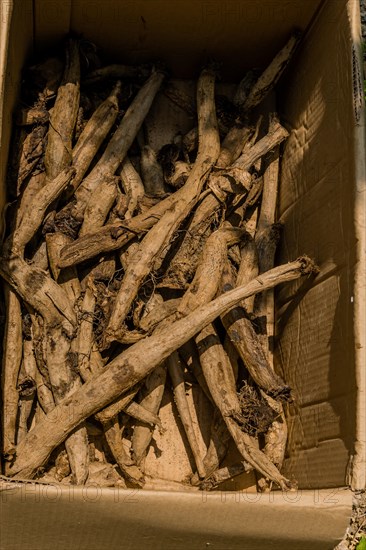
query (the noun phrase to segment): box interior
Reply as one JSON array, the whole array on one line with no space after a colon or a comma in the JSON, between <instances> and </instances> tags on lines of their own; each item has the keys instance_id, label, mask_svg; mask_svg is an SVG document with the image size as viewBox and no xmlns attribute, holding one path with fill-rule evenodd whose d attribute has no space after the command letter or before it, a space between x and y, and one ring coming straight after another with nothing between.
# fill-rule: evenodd
<instances>
[{"instance_id":1,"label":"box interior","mask_svg":"<svg viewBox=\"0 0 366 550\"><path fill-rule=\"evenodd\" d=\"M85 0L54 2L39 0L14 1L8 49L2 36L1 61L5 71L1 126L1 183L5 184L7 159L13 111L20 85L21 69L31 54L47 54L71 30L98 45L108 60L137 63L162 59L177 78L196 78L203 63L212 58L222 62L223 82L238 82L248 68L266 66L294 29L304 31L303 42L280 83L277 107L284 122L292 132L283 153L278 214L285 227L277 261L285 262L305 253L315 258L321 270L316 281L303 281L278 289L277 297L278 344L276 354L277 367L295 390L297 401L288 409L289 435L285 474L296 478L301 488L337 487L349 483L351 457L355 455L356 425L356 386L353 321L354 287L354 266L356 262L356 241L353 224L355 183L353 132L355 121L352 69L352 40L345 2L338 1L304 0L281 1L197 0L168 2L163 0L140 0L92 2ZM1 185L0 204L5 205L5 185Z\"/></svg>"}]
</instances>

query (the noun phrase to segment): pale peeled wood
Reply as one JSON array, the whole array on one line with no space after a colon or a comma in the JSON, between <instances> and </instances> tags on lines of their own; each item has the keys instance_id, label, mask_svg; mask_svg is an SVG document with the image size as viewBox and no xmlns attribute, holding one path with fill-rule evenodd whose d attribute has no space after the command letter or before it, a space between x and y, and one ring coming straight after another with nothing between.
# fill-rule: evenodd
<instances>
[{"instance_id":1,"label":"pale peeled wood","mask_svg":"<svg viewBox=\"0 0 366 550\"><path fill-rule=\"evenodd\" d=\"M48 139L45 154L45 164L47 179L52 180L58 176L62 170L69 166L72 162L72 140L79 107L80 91L80 74L79 41L69 38L66 50L66 63L62 82L59 86L55 103L50 118L50 126L48 132Z\"/></svg>"}]
</instances>

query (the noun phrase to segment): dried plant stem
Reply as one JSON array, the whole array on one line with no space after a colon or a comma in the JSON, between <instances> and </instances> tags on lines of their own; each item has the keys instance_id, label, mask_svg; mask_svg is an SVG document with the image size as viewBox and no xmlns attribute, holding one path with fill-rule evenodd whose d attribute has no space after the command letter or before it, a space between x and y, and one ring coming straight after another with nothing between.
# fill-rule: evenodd
<instances>
[{"instance_id":1,"label":"dried plant stem","mask_svg":"<svg viewBox=\"0 0 366 550\"><path fill-rule=\"evenodd\" d=\"M80 320L76 346L75 347L78 359L78 370L85 383L103 372L103 361L98 351L94 349L93 344L94 337L93 332L93 319L96 301L93 283L90 277L87 282L80 313L81 320ZM155 425L161 425L160 419L152 412L151 413L142 406L132 401L133 397L132 395L131 400L120 408L127 414L146 424ZM106 419L105 418L109 411L113 412L113 409L108 407L96 415L96 419L100 421L103 425L108 424L113 417ZM118 411L112 416L116 416L121 411Z\"/></svg>"},{"instance_id":2,"label":"dried plant stem","mask_svg":"<svg viewBox=\"0 0 366 550\"><path fill-rule=\"evenodd\" d=\"M24 214L27 218L29 210L29 205L33 203L34 199L42 189L46 182L46 176L44 171L39 173L31 176L21 195L19 205L16 213L14 217L14 224L17 229L21 225Z\"/></svg>"},{"instance_id":3,"label":"dried plant stem","mask_svg":"<svg viewBox=\"0 0 366 550\"><path fill-rule=\"evenodd\" d=\"M74 168L66 168L57 175L52 181L48 181L38 192L24 210L21 220L13 235L8 238L8 245L17 253L22 255L26 244L30 241L40 227L42 223L47 209L67 186L71 180L74 174Z\"/></svg>"},{"instance_id":4,"label":"dried plant stem","mask_svg":"<svg viewBox=\"0 0 366 550\"><path fill-rule=\"evenodd\" d=\"M166 193L164 182L163 169L157 160L155 151L150 146L146 145L142 148L141 155L141 171L143 184L146 194L153 196L164 196Z\"/></svg>"},{"instance_id":5,"label":"dried plant stem","mask_svg":"<svg viewBox=\"0 0 366 550\"><path fill-rule=\"evenodd\" d=\"M241 258L236 281L236 286L241 286L247 284L251 280L255 279L259 272L258 265L258 256L255 241L248 232L240 248ZM254 297L251 297L241 303L248 313L252 313L254 306Z\"/></svg>"},{"instance_id":6,"label":"dried plant stem","mask_svg":"<svg viewBox=\"0 0 366 550\"><path fill-rule=\"evenodd\" d=\"M199 477L204 478L206 474L201 454L193 426L192 420L187 401L183 372L178 353L175 350L167 360L169 373L173 386L174 398L180 418L182 422L196 465Z\"/></svg>"},{"instance_id":7,"label":"dried plant stem","mask_svg":"<svg viewBox=\"0 0 366 550\"><path fill-rule=\"evenodd\" d=\"M65 397L71 394L82 385L79 377L73 366L73 355L74 339L66 335L62 327L53 328L47 327L44 337L46 342L46 354L48 370L54 398L56 405ZM47 235L47 244L51 269L54 277L65 291L70 305L73 306L80 295L81 291L80 283L75 268L69 268L61 272L57 266L60 250L71 240L61 233ZM74 483L80 485L85 483L89 474L89 452L87 431L84 423L66 439L65 444Z\"/></svg>"},{"instance_id":8,"label":"dried plant stem","mask_svg":"<svg viewBox=\"0 0 366 550\"><path fill-rule=\"evenodd\" d=\"M163 321L169 317L176 312L181 301L181 298L175 299L167 300L155 306L147 315L143 316L139 323L139 328L146 332L151 332Z\"/></svg>"},{"instance_id":9,"label":"dried plant stem","mask_svg":"<svg viewBox=\"0 0 366 550\"><path fill-rule=\"evenodd\" d=\"M146 379L144 386L145 394L139 403L142 407L154 414L158 414L164 392L166 379L166 365L163 364L158 366ZM145 424L137 422L135 426L132 438L132 455L137 465L140 464L146 453L151 441L153 433L153 429Z\"/></svg>"},{"instance_id":10,"label":"dried plant stem","mask_svg":"<svg viewBox=\"0 0 366 550\"><path fill-rule=\"evenodd\" d=\"M239 414L241 410L236 391L236 382L234 376L233 370L228 357L223 347L214 327L211 323L205 327L195 338L200 358L202 369L213 400L216 405L220 404L219 409L224 417Z\"/></svg>"},{"instance_id":11,"label":"dried plant stem","mask_svg":"<svg viewBox=\"0 0 366 550\"><path fill-rule=\"evenodd\" d=\"M128 157L126 156L124 161L120 170L120 175L123 187L127 197L127 211L125 215L125 219L131 219L136 211L138 210L139 204L145 193L144 185L139 174L136 170Z\"/></svg>"},{"instance_id":12,"label":"dried plant stem","mask_svg":"<svg viewBox=\"0 0 366 550\"><path fill-rule=\"evenodd\" d=\"M213 299L217 292L219 286L222 273L226 262L228 246L240 241L243 235L243 230L229 226L224 223L223 227L211 234L205 243L197 270L193 280L181 301L178 308L178 312L184 315Z\"/></svg>"},{"instance_id":13,"label":"dried plant stem","mask_svg":"<svg viewBox=\"0 0 366 550\"><path fill-rule=\"evenodd\" d=\"M217 161L217 168L225 168L232 165L236 161L240 155L247 141L253 132L253 128L245 126L239 127L235 126L229 130L222 143L220 154Z\"/></svg>"},{"instance_id":14,"label":"dried plant stem","mask_svg":"<svg viewBox=\"0 0 366 550\"><path fill-rule=\"evenodd\" d=\"M250 148L244 150L241 156L236 160L232 166L234 170L238 168L243 170L247 170L256 163L255 162L278 145L288 137L289 133L280 123L275 115L271 118L269 129L267 134Z\"/></svg>"},{"instance_id":15,"label":"dried plant stem","mask_svg":"<svg viewBox=\"0 0 366 550\"><path fill-rule=\"evenodd\" d=\"M71 242L71 239L62 233L55 233L51 234L47 234L46 239L48 256L50 268L53 276L61 288L65 290L67 296L71 306L73 308L81 293L81 287L76 268L72 267L62 270L58 267L60 255L60 251Z\"/></svg>"},{"instance_id":16,"label":"dried plant stem","mask_svg":"<svg viewBox=\"0 0 366 550\"><path fill-rule=\"evenodd\" d=\"M72 139L76 122L79 107L80 89L80 75L79 44L77 40L69 39L66 52L66 64L62 82L58 89L56 100L50 119L50 127L48 133L48 140L45 155L45 161L47 179L52 180L58 176L60 172L70 165L72 161Z\"/></svg>"},{"instance_id":17,"label":"dried plant stem","mask_svg":"<svg viewBox=\"0 0 366 550\"><path fill-rule=\"evenodd\" d=\"M116 178L113 176L103 181L91 194L88 204L85 210L83 222L79 232L79 238L93 232L98 228L103 226L114 203L115 203L117 196L117 183Z\"/></svg>"},{"instance_id":18,"label":"dried plant stem","mask_svg":"<svg viewBox=\"0 0 366 550\"><path fill-rule=\"evenodd\" d=\"M22 359L22 325L21 308L18 296L14 292L8 285L4 285L4 294L7 312L5 325L3 345L2 376L2 401L3 405L2 422L2 432L3 436L2 447L3 456L7 459L11 459L15 452L16 434L16 421L18 409L18 400L17 381Z\"/></svg>"},{"instance_id":19,"label":"dried plant stem","mask_svg":"<svg viewBox=\"0 0 366 550\"><path fill-rule=\"evenodd\" d=\"M72 183L72 189L76 191L84 176L100 147L106 138L116 120L118 113L118 98L121 88L121 83L117 82L110 95L95 111L87 123L78 140L72 152L72 161L76 171L75 177Z\"/></svg>"},{"instance_id":20,"label":"dried plant stem","mask_svg":"<svg viewBox=\"0 0 366 550\"><path fill-rule=\"evenodd\" d=\"M292 35L286 44L277 54L270 64L260 76L252 88L243 106L245 110L251 109L260 104L274 86L287 66L298 44L300 37L298 33Z\"/></svg>"},{"instance_id":21,"label":"dried plant stem","mask_svg":"<svg viewBox=\"0 0 366 550\"><path fill-rule=\"evenodd\" d=\"M121 430L119 426L118 419L116 417L104 424L104 434L111 451L121 471L126 479L135 485L142 487L144 484L144 477L141 471L131 458L128 452L124 447Z\"/></svg>"},{"instance_id":22,"label":"dried plant stem","mask_svg":"<svg viewBox=\"0 0 366 550\"><path fill-rule=\"evenodd\" d=\"M40 314L47 324L51 326L57 326L64 325L64 329L70 333L72 332L72 328L76 323L75 313L70 305L65 291L42 270L35 267L32 267L19 256L14 254L6 257L0 258L0 273L4 279L8 282L21 298Z\"/></svg>"}]
</instances>

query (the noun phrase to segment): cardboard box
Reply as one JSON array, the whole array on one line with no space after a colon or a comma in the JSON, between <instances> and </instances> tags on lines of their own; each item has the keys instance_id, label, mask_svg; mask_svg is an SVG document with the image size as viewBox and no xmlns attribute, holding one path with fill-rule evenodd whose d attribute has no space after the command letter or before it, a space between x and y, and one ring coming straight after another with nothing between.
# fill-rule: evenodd
<instances>
[{"instance_id":1,"label":"cardboard box","mask_svg":"<svg viewBox=\"0 0 366 550\"><path fill-rule=\"evenodd\" d=\"M358 0L190 0L103 0L3 0L1 4L0 69L1 78L0 99L0 205L5 207L5 178L13 111L19 92L21 70L31 52L46 52L72 28L100 46L112 60L135 63L159 58L164 60L177 78L195 78L203 61L211 56L223 62L223 80L237 83L247 68L266 65L296 27L305 33L300 48L280 83L278 110L291 133L282 159L279 216L285 227L279 258L282 263L305 252L315 258L321 269L314 285L303 294L298 281L277 291L277 310L279 341L276 356L277 366L296 393L297 401L289 415L289 437L285 473L299 480L298 493L257 495L246 492L195 494L69 488L31 483L4 482L1 503L6 527L0 536L1 548L10 549L121 548L258 548L332 548L344 532L351 509L351 490L366 488L366 346L365 157L365 133Z\"/></svg>"}]
</instances>

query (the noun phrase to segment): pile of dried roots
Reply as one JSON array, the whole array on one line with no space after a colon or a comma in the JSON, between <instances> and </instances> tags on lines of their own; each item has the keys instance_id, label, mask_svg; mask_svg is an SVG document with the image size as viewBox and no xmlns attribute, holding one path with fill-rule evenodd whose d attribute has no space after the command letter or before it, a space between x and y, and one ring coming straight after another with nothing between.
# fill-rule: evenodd
<instances>
[{"instance_id":1,"label":"pile of dried roots","mask_svg":"<svg viewBox=\"0 0 366 550\"><path fill-rule=\"evenodd\" d=\"M21 105L17 114L9 174L9 200L5 238L0 259L0 272L5 282L5 318L2 373L3 473L17 479L36 478L70 483L154 487L157 479L149 474L146 461L158 435L170 431L160 414L163 395L167 395L176 413L173 418L192 462L190 479L174 480L192 487L210 489L240 473L255 470L260 491L273 483L285 490L294 485L280 473L287 438L283 405L291 399L291 389L273 369L273 287L315 272L314 264L307 256L274 268L275 252L281 230L275 216L281 143L289 136L276 114L263 107L263 101L276 84L295 48L299 38L293 35L264 72L250 71L231 94L217 94L217 67L205 67L199 76L195 94L188 93L183 84L169 79L159 66L101 65L93 46L74 38L67 39L65 61L55 57L26 70ZM162 141L169 114L153 125L149 116L156 103L186 122L156 148L151 137L155 132ZM205 445L199 440L201 427L195 405L199 401L207 408L210 425ZM238 450L236 462L223 464L230 443ZM192 399L192 387L198 400Z\"/></svg>"}]
</instances>

